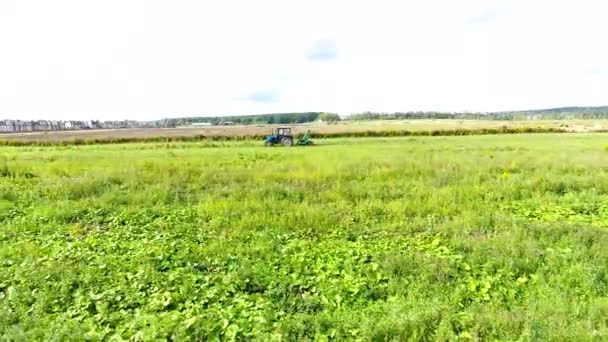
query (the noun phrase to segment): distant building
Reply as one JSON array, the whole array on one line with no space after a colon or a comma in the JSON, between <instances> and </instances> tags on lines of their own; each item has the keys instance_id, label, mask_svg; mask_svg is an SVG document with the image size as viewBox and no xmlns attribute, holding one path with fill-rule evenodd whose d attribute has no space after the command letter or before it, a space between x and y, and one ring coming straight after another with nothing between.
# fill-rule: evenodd
<instances>
[{"instance_id":1,"label":"distant building","mask_svg":"<svg viewBox=\"0 0 608 342\"><path fill-rule=\"evenodd\" d=\"M8 121L0 121L0 132L14 132L15 130L15 128L13 123L14 122L6 120Z\"/></svg>"},{"instance_id":2,"label":"distant building","mask_svg":"<svg viewBox=\"0 0 608 342\"><path fill-rule=\"evenodd\" d=\"M542 115L538 114L531 114L533 115L528 115L527 118L529 120L542 120Z\"/></svg>"},{"instance_id":3,"label":"distant building","mask_svg":"<svg viewBox=\"0 0 608 342\"><path fill-rule=\"evenodd\" d=\"M208 122L199 122L195 123L193 123L189 126L197 127L202 126L212 126L212 123Z\"/></svg>"}]
</instances>

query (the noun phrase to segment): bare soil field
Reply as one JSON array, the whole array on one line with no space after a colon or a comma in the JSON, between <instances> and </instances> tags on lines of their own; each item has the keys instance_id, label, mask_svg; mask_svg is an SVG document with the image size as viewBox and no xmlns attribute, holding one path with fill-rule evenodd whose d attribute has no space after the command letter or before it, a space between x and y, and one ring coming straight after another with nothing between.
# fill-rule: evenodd
<instances>
[{"instance_id":1,"label":"bare soil field","mask_svg":"<svg viewBox=\"0 0 608 342\"><path fill-rule=\"evenodd\" d=\"M132 138L182 137L197 136L246 136L270 134L273 128L281 126L293 127L294 134L302 133L309 129L313 132L322 133L401 130L414 131L497 128L503 127L516 128L528 127L539 128L558 128L573 132L589 132L600 131L608 129L608 120L561 120L515 121L477 120L379 120L377 121L345 121L333 124L319 123L283 125L254 125L232 126L189 127L179 128L150 128L66 131L16 133L0 134L0 140L31 141L67 141L75 139L109 139Z\"/></svg>"}]
</instances>

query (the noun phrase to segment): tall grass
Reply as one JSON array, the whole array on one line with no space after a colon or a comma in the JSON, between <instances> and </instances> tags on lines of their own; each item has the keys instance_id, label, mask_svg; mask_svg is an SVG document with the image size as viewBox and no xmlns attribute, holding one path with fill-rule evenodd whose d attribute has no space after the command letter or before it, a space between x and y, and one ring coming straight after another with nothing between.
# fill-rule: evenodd
<instances>
[{"instance_id":1,"label":"tall grass","mask_svg":"<svg viewBox=\"0 0 608 342\"><path fill-rule=\"evenodd\" d=\"M38 137L34 137L30 140L4 139L0 139L0 146L67 146L132 143L150 143L155 142L159 143L182 142L213 141L230 141L259 140L264 139L266 135L254 134L244 134L240 135L198 135L142 137L135 136L131 137L121 137L117 138L110 135L103 138L70 138L55 140L45 140ZM454 136L477 135L510 134L541 133L565 133L567 132L559 128L547 127L503 127L497 128L453 129L421 130L376 130L344 132L312 132L310 137L317 138L380 137L434 136Z\"/></svg>"}]
</instances>

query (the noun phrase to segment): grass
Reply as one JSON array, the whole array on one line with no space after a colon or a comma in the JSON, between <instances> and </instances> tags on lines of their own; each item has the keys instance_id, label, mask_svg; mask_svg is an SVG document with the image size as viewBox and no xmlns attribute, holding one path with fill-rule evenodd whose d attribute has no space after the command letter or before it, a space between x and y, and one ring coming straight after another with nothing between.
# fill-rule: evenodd
<instances>
[{"instance_id":1,"label":"grass","mask_svg":"<svg viewBox=\"0 0 608 342\"><path fill-rule=\"evenodd\" d=\"M608 161L604 134L530 134L456 137L335 138L313 147L263 148L260 142L198 142L39 147L1 147L0 155L0 340L203 340L212 339L231 340L457 340L604 340L608 338Z\"/></svg>"}]
</instances>

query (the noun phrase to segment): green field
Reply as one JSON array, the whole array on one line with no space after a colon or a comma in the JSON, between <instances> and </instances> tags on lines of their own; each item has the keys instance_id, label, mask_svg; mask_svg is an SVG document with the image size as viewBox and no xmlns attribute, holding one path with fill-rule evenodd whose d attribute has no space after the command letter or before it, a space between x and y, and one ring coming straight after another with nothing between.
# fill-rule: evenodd
<instances>
[{"instance_id":1,"label":"green field","mask_svg":"<svg viewBox=\"0 0 608 342\"><path fill-rule=\"evenodd\" d=\"M0 340L216 340L457 340L608 340L608 136L600 134L530 134L489 136L327 139L312 147L264 148L260 141L132 144L50 147L2 147L0 153Z\"/></svg>"}]
</instances>

